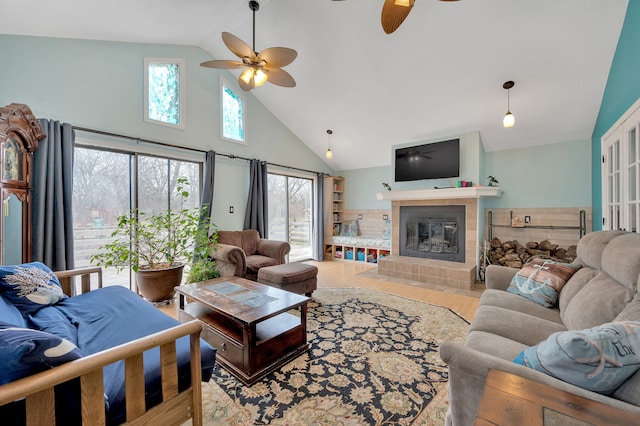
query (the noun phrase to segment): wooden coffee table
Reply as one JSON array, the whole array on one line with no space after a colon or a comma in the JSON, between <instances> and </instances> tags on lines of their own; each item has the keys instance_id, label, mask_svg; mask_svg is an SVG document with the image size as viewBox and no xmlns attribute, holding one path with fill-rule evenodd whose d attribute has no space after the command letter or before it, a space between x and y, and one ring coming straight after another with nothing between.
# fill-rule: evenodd
<instances>
[{"instance_id":1,"label":"wooden coffee table","mask_svg":"<svg viewBox=\"0 0 640 426\"><path fill-rule=\"evenodd\" d=\"M197 319L203 324L202 337L218 350L218 362L242 382L251 385L269 373L295 358L308 349L306 326L306 318L308 297L289 292L237 277L225 277L203 282L178 286L176 290L179 296L179 308L178 315L181 322ZM288 311L299 310L298 315Z\"/></svg>"}]
</instances>

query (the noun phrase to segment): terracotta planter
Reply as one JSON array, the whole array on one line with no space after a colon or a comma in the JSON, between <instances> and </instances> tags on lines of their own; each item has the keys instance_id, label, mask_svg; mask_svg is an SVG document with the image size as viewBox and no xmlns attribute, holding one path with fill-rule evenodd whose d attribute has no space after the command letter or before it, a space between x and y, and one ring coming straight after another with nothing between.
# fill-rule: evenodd
<instances>
[{"instance_id":1,"label":"terracotta planter","mask_svg":"<svg viewBox=\"0 0 640 426\"><path fill-rule=\"evenodd\" d=\"M145 299L151 302L161 302L173 298L175 291L173 289L181 283L184 264L165 269L147 270L140 269L136 274L136 280L137 286L140 292Z\"/></svg>"}]
</instances>

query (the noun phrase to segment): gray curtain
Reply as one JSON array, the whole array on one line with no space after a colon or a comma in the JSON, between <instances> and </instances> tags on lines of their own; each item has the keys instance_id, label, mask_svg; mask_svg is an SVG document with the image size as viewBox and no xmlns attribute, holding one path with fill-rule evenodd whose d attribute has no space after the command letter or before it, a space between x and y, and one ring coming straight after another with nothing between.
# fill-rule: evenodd
<instances>
[{"instance_id":1,"label":"gray curtain","mask_svg":"<svg viewBox=\"0 0 640 426\"><path fill-rule=\"evenodd\" d=\"M34 261L40 261L54 270L74 269L73 215L72 217L73 167L75 132L70 124L41 118L39 122L46 137L39 142L39 146L34 155L33 188L33 200L32 257Z\"/></svg>"},{"instance_id":2,"label":"gray curtain","mask_svg":"<svg viewBox=\"0 0 640 426\"><path fill-rule=\"evenodd\" d=\"M314 260L323 261L324 249L324 213L323 211L324 173L317 173L316 208L316 214L315 219L316 227L316 243L314 249Z\"/></svg>"},{"instance_id":3,"label":"gray curtain","mask_svg":"<svg viewBox=\"0 0 640 426\"><path fill-rule=\"evenodd\" d=\"M268 239L268 205L267 182L267 164L258 160L250 160L250 184L249 193L244 222L244 229L256 229L262 238Z\"/></svg>"},{"instance_id":4,"label":"gray curtain","mask_svg":"<svg viewBox=\"0 0 640 426\"><path fill-rule=\"evenodd\" d=\"M203 188L200 205L201 207L205 207L201 221L201 226L209 226L211 221L211 215L213 203L215 171L215 159L216 155L214 151L210 150L205 155L205 162Z\"/></svg>"},{"instance_id":5,"label":"gray curtain","mask_svg":"<svg viewBox=\"0 0 640 426\"><path fill-rule=\"evenodd\" d=\"M215 152L211 150L205 154L204 172L200 207L204 209L201 213L199 224L199 230L206 229L209 237L211 236L211 215L213 202L215 170ZM197 262L201 257L197 254L199 250L195 250L193 258L193 262Z\"/></svg>"}]
</instances>

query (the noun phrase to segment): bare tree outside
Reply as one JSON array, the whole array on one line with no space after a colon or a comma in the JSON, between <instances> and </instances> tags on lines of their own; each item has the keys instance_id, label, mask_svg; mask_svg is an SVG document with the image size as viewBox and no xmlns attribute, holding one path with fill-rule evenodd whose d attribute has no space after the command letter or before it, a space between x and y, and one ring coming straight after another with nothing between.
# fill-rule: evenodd
<instances>
[{"instance_id":1,"label":"bare tree outside","mask_svg":"<svg viewBox=\"0 0 640 426\"><path fill-rule=\"evenodd\" d=\"M116 217L127 212L133 207L132 186L135 155L77 147L75 151L74 164L74 182L73 203L75 258L76 267L89 266L89 260L109 239L116 226ZM138 200L140 209L149 212L159 212L167 210L170 206L178 208L175 192L175 185L179 177L187 178L191 186L186 208L199 206L200 165L196 163L139 155L138 160ZM104 271L105 285L116 284L130 287L130 275L126 270L120 273L108 269Z\"/></svg>"}]
</instances>

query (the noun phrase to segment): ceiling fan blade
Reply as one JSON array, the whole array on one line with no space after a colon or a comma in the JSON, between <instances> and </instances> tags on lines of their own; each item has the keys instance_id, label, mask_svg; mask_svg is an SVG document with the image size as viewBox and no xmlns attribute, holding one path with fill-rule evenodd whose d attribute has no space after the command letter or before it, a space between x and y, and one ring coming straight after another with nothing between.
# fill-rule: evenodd
<instances>
[{"instance_id":1,"label":"ceiling fan blade","mask_svg":"<svg viewBox=\"0 0 640 426\"><path fill-rule=\"evenodd\" d=\"M266 63L267 67L271 67L280 68L288 65L295 60L297 56L297 52L293 49L282 47L273 47L262 50L257 56L260 62L264 60Z\"/></svg>"},{"instance_id":2,"label":"ceiling fan blade","mask_svg":"<svg viewBox=\"0 0 640 426\"><path fill-rule=\"evenodd\" d=\"M252 90L255 86L254 80L252 78L249 83L245 83L243 79L242 81L242 78L238 78L238 82L240 87L242 90L247 92Z\"/></svg>"},{"instance_id":3,"label":"ceiling fan blade","mask_svg":"<svg viewBox=\"0 0 640 426\"><path fill-rule=\"evenodd\" d=\"M387 34L391 34L401 25L408 15L413 7L415 0L408 0L408 5L395 4L397 0L385 0L382 10L381 17L381 21L383 29Z\"/></svg>"},{"instance_id":4,"label":"ceiling fan blade","mask_svg":"<svg viewBox=\"0 0 640 426\"><path fill-rule=\"evenodd\" d=\"M239 38L227 32L222 32L222 37L223 41L228 48L237 56L242 59L248 58L249 62L257 62L257 58L255 53L251 47Z\"/></svg>"},{"instance_id":5,"label":"ceiling fan blade","mask_svg":"<svg viewBox=\"0 0 640 426\"><path fill-rule=\"evenodd\" d=\"M242 62L230 60L211 60L199 64L204 67L214 68L221 69L231 69L242 68L246 65Z\"/></svg>"},{"instance_id":6,"label":"ceiling fan blade","mask_svg":"<svg viewBox=\"0 0 640 426\"><path fill-rule=\"evenodd\" d=\"M295 87L296 83L292 76L287 72L279 68L268 68L268 82L272 83L272 84L284 87Z\"/></svg>"}]
</instances>

